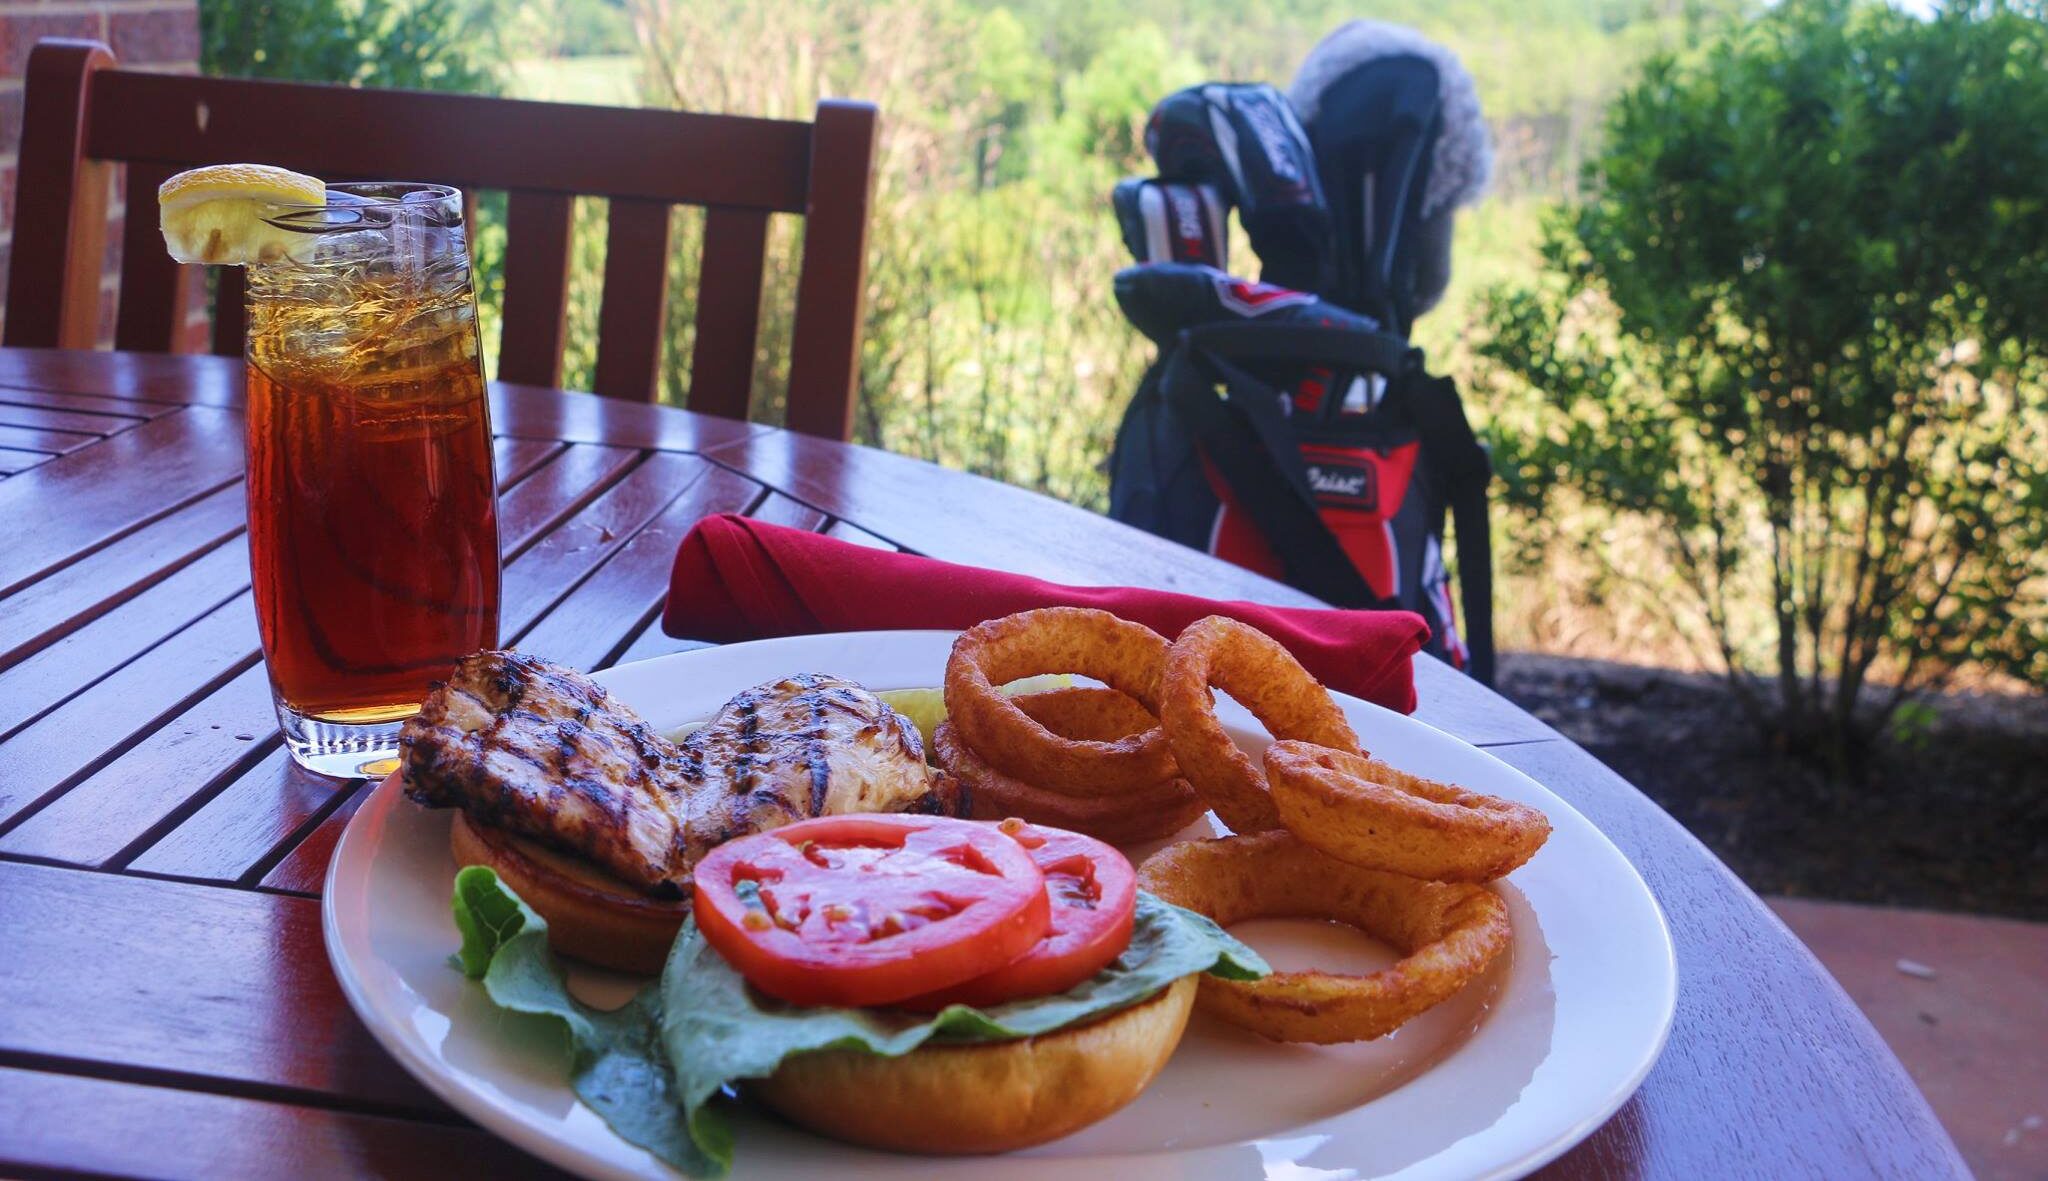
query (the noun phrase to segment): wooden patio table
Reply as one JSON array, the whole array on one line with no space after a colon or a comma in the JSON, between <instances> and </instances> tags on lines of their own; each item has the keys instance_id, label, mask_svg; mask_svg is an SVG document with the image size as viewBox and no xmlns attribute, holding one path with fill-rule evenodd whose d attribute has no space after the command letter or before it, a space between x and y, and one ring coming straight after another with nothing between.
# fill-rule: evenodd
<instances>
[{"instance_id":1,"label":"wooden patio table","mask_svg":"<svg viewBox=\"0 0 2048 1181\"><path fill-rule=\"evenodd\" d=\"M549 1175L552 1171L456 1115L382 1052L342 999L323 950L317 896L334 842L368 789L298 771L282 752L257 645L243 532L241 366L234 359L0 349L0 858L0 1174L237 1177ZM656 621L676 543L702 515L733 510L874 545L1082 583L1127 583L1277 603L1310 602L1289 588L1038 495L880 452L725 419L542 389L496 386L493 400L505 559L504 638L524 649L588 669L679 650ZM1966 1177L1953 1144L1889 1049L1821 965L1725 867L1659 808L1585 752L1509 702L1426 658L1418 658L1419 716L1526 771L1591 818L1637 866L1662 904L1676 942L1681 984L1671 1040L1640 1093L1545 1174L1567 1177Z\"/></svg>"}]
</instances>

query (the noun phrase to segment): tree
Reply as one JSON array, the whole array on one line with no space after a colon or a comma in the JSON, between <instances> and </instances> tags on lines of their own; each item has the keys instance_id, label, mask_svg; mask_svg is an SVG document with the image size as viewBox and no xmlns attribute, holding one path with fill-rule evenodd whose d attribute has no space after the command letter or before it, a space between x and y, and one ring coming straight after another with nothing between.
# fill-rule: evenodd
<instances>
[{"instance_id":1,"label":"tree","mask_svg":"<svg viewBox=\"0 0 2048 1181\"><path fill-rule=\"evenodd\" d=\"M1610 112L1603 147L1585 169L1586 200L1548 223L1541 282L1492 296L1482 385L1492 404L1495 441L1516 505L1534 515L1589 504L1636 523L1649 548L1606 549L1613 568L1641 580L1665 569L1672 584L1652 588L1712 645L1751 716L1782 741L1824 753L1838 769L1854 771L1872 736L1903 705L1973 663L2048 683L2048 401L2042 352L2048 317L2048 31L2037 10L1959 0L1925 21L1873 2L1789 0L1690 58L1658 57Z\"/></svg>"},{"instance_id":2,"label":"tree","mask_svg":"<svg viewBox=\"0 0 2048 1181\"><path fill-rule=\"evenodd\" d=\"M387 87L465 92L491 92L501 56L497 32L500 15L488 0L262 0L246 3L229 0L205 0L200 7L202 67L208 74Z\"/></svg>"}]
</instances>

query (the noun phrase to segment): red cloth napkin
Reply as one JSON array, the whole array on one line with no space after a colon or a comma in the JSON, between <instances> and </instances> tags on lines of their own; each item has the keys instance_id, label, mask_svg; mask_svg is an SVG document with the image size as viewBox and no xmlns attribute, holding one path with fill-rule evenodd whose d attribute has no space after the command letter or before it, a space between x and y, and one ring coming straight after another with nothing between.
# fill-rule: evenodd
<instances>
[{"instance_id":1,"label":"red cloth napkin","mask_svg":"<svg viewBox=\"0 0 2048 1181\"><path fill-rule=\"evenodd\" d=\"M1199 618L1220 614L1251 624L1278 640L1327 686L1405 713L1416 706L1411 660L1429 634L1421 617L1409 612L1282 608L1129 587L1078 587L847 543L830 537L726 514L705 518L682 541L675 562L662 626L669 635L720 642L805 634L868 630L963 628L1018 611L1054 605L1093 607L1148 626L1170 638Z\"/></svg>"}]
</instances>

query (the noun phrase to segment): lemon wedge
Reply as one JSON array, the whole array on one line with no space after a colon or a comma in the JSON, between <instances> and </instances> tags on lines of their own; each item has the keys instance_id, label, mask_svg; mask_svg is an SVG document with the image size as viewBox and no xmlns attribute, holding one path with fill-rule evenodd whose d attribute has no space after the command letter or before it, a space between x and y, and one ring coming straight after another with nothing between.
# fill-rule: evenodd
<instances>
[{"instance_id":1,"label":"lemon wedge","mask_svg":"<svg viewBox=\"0 0 2048 1181\"><path fill-rule=\"evenodd\" d=\"M325 204L325 184L319 179L275 166L243 163L207 166L182 172L165 181L159 188L160 224L169 252L178 262L245 266L282 257L312 236L278 229L263 220L283 206Z\"/></svg>"},{"instance_id":2,"label":"lemon wedge","mask_svg":"<svg viewBox=\"0 0 2048 1181\"><path fill-rule=\"evenodd\" d=\"M876 692L876 696L912 723L919 732L929 756L934 731L948 716L941 688L909 688Z\"/></svg>"},{"instance_id":3,"label":"lemon wedge","mask_svg":"<svg viewBox=\"0 0 2048 1181\"><path fill-rule=\"evenodd\" d=\"M878 698L903 715L916 726L929 753L935 729L948 718L943 689L934 687L889 690L876 692ZM1008 695L1021 695L1074 685L1073 676L1066 674L1047 674L1020 679L1003 686L1001 691Z\"/></svg>"}]
</instances>

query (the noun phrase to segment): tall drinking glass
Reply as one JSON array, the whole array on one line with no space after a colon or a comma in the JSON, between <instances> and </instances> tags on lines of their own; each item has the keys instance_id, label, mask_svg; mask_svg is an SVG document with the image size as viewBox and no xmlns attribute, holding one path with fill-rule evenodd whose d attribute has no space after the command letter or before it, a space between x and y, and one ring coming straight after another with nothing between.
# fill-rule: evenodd
<instances>
[{"instance_id":1,"label":"tall drinking glass","mask_svg":"<svg viewBox=\"0 0 2048 1181\"><path fill-rule=\"evenodd\" d=\"M460 657L498 643L500 570L492 446L461 197L457 190L419 183L330 185L325 206L283 207L270 224L300 234L287 257L250 266L247 273L247 496L253 587L264 655L285 745L298 764L332 775L382 774L394 767L399 726Z\"/></svg>"}]
</instances>

